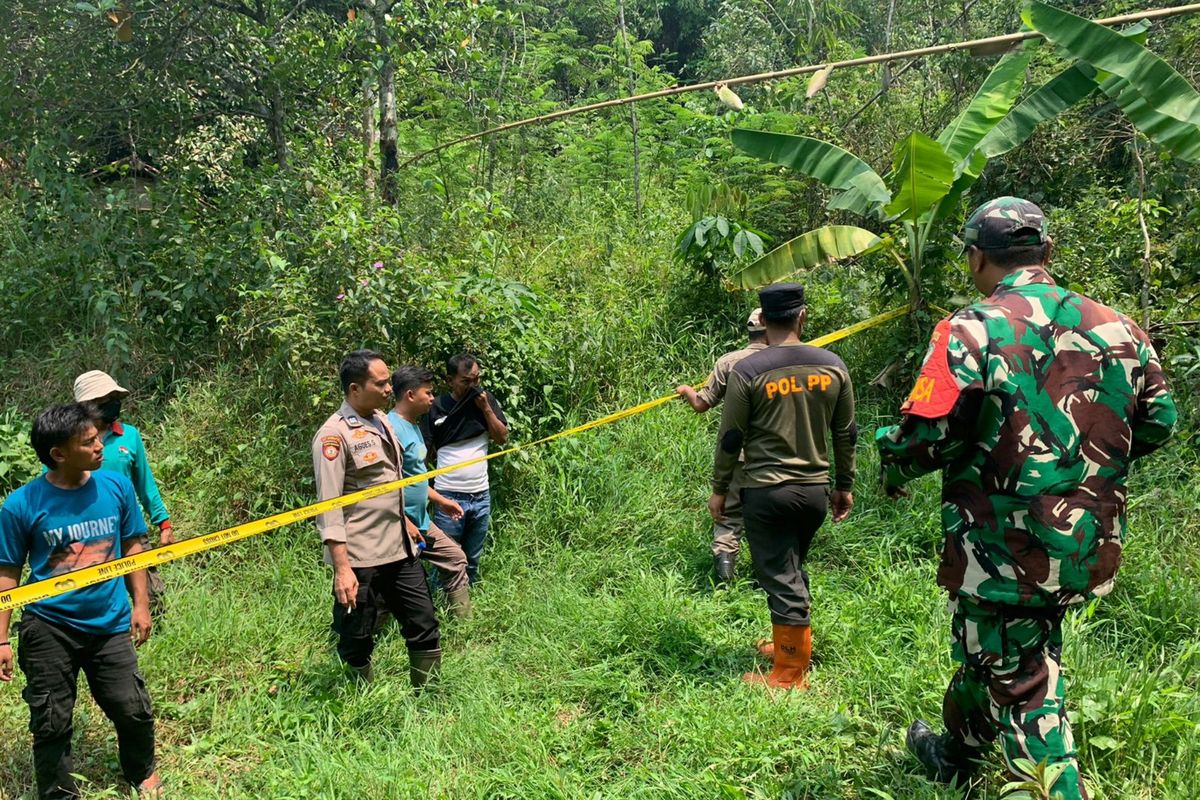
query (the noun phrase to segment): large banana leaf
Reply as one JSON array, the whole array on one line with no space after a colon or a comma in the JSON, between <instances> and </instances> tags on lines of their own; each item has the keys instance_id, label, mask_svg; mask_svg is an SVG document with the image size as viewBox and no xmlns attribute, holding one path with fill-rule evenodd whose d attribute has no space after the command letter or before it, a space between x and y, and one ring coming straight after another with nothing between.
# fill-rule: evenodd
<instances>
[{"instance_id":1,"label":"large banana leaf","mask_svg":"<svg viewBox=\"0 0 1200 800\"><path fill-rule=\"evenodd\" d=\"M1082 100L1096 90L1097 86L1090 72L1079 64L1067 69L1044 84L1020 103L979 142L979 149L988 159L1004 154L1023 144L1032 134L1037 125L1056 116L1072 105Z\"/></svg>"},{"instance_id":2,"label":"large banana leaf","mask_svg":"<svg viewBox=\"0 0 1200 800\"><path fill-rule=\"evenodd\" d=\"M893 174L898 182L893 195L894 199L883 211L891 218L914 222L940 202L947 194L955 179L955 163L938 142L919 132L914 132L897 144L894 156Z\"/></svg>"},{"instance_id":3,"label":"large banana leaf","mask_svg":"<svg viewBox=\"0 0 1200 800\"><path fill-rule=\"evenodd\" d=\"M858 189L863 200L850 209L865 215L874 207L881 206L891 200L891 196L879 175L865 162L843 148L815 138L756 130L738 128L732 131L732 141L737 147L759 158L781 164L815 179L836 190Z\"/></svg>"},{"instance_id":4,"label":"large banana leaf","mask_svg":"<svg viewBox=\"0 0 1200 800\"><path fill-rule=\"evenodd\" d=\"M850 181L850 187L831 199L827 206L828 210L848 210L863 216L871 217L877 219L883 219L883 208L885 204L891 201L891 194L884 186L885 196L881 198L874 181L879 177L876 173L872 173L874 178L864 173L857 176Z\"/></svg>"},{"instance_id":5,"label":"large banana leaf","mask_svg":"<svg viewBox=\"0 0 1200 800\"><path fill-rule=\"evenodd\" d=\"M1100 83L1100 87L1120 108L1133 125L1153 142L1169 151L1177 158L1191 162L1200 162L1200 127L1158 112L1145 99L1128 81L1115 75L1111 75Z\"/></svg>"},{"instance_id":6,"label":"large banana leaf","mask_svg":"<svg viewBox=\"0 0 1200 800\"><path fill-rule=\"evenodd\" d=\"M1071 55L1099 69L1125 79L1155 112L1194 125L1200 125L1200 94L1168 63L1144 47L1114 31L1085 19L1034 0L1022 13L1026 22Z\"/></svg>"},{"instance_id":7,"label":"large banana leaf","mask_svg":"<svg viewBox=\"0 0 1200 800\"><path fill-rule=\"evenodd\" d=\"M1087 97L1097 88L1093 69L1085 64L1075 64L1048 81L1014 107L979 143L978 150L989 159L1009 152L1027 141L1039 124L1053 118L1071 106ZM1139 43L1144 42L1149 23L1142 21L1119 32L1123 36Z\"/></svg>"},{"instance_id":8,"label":"large banana leaf","mask_svg":"<svg viewBox=\"0 0 1200 800\"><path fill-rule=\"evenodd\" d=\"M988 133L1008 114L1023 87L1026 70L1036 48L1027 42L1021 50L1010 53L1001 58L987 76L969 105L941 132L936 140L955 163L962 162Z\"/></svg>"},{"instance_id":9,"label":"large banana leaf","mask_svg":"<svg viewBox=\"0 0 1200 800\"><path fill-rule=\"evenodd\" d=\"M881 242L880 236L856 226L840 225L829 225L805 233L779 246L732 276L733 283L743 289L750 289L769 284L800 271L860 254Z\"/></svg>"},{"instance_id":10,"label":"large banana leaf","mask_svg":"<svg viewBox=\"0 0 1200 800\"><path fill-rule=\"evenodd\" d=\"M947 193L937 204L931 213L936 218L941 218L949 214L958 204L963 194L977 181L989 159L977 148L960 166L961 171Z\"/></svg>"}]
</instances>

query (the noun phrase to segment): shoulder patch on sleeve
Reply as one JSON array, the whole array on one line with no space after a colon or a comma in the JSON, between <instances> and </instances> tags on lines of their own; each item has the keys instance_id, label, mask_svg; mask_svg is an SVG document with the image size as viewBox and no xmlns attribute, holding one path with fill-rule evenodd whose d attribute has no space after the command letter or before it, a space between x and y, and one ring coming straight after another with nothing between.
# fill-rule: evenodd
<instances>
[{"instance_id":1,"label":"shoulder patch on sleeve","mask_svg":"<svg viewBox=\"0 0 1200 800\"><path fill-rule=\"evenodd\" d=\"M948 317L937 324L934 330L930 345L930 352L911 392L900 408L901 413L929 419L941 418L949 413L962 393L950 369L948 361L948 347L951 323Z\"/></svg>"},{"instance_id":2,"label":"shoulder patch on sleeve","mask_svg":"<svg viewBox=\"0 0 1200 800\"><path fill-rule=\"evenodd\" d=\"M321 438L322 453L325 458L330 461L337 459L340 453L341 445L341 439L337 436L325 436Z\"/></svg>"}]
</instances>

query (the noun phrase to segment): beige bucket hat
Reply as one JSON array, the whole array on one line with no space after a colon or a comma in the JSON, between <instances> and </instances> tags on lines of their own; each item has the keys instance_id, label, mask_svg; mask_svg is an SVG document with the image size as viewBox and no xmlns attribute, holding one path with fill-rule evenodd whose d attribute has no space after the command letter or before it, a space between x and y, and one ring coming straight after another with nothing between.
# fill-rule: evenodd
<instances>
[{"instance_id":1,"label":"beige bucket hat","mask_svg":"<svg viewBox=\"0 0 1200 800\"><path fill-rule=\"evenodd\" d=\"M123 397L128 395L129 391L120 385L110 376L104 372L98 370L94 370L79 375L74 382L74 395L77 402L93 401L115 392Z\"/></svg>"}]
</instances>

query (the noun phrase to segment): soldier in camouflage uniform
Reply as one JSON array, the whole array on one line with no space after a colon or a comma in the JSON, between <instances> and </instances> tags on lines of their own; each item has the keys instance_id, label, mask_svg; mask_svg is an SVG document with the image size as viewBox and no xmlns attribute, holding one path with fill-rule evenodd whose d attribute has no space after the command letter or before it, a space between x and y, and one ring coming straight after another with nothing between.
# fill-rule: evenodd
<instances>
[{"instance_id":1,"label":"soldier in camouflage uniform","mask_svg":"<svg viewBox=\"0 0 1200 800\"><path fill-rule=\"evenodd\" d=\"M1043 211L1028 201L1006 196L983 205L967 219L963 240L974 283L986 298L937 324L919 379L902 408L901 424L877 430L884 487L890 496L902 495L901 484L937 469L943 472L942 513L945 542L937 580L950 594L952 656L960 665L945 695L942 715L948 732L938 735L919 719L908 731L908 746L934 777L947 783L968 779L988 746L999 736L1010 771L1018 758L1064 766L1052 789L1066 800L1086 797L1064 705L1064 682L1060 668L1063 618L1067 608L1110 592L1120 560L1125 529L1126 477L1132 460L1163 446L1174 428L1176 410L1156 354L1146 334L1124 315L1056 284L1046 271L1051 247Z\"/></svg>"},{"instance_id":2,"label":"soldier in camouflage uniform","mask_svg":"<svg viewBox=\"0 0 1200 800\"><path fill-rule=\"evenodd\" d=\"M696 413L701 414L720 404L725 395L730 373L738 362L747 356L767 347L766 328L761 319L762 309L756 308L749 316L746 326L749 343L744 348L724 354L716 362L711 373L698 391L685 384L677 387L676 392L686 400ZM744 525L741 507L740 490L743 455L739 454L739 462L735 469L727 492L723 518L714 522L712 548L717 586L726 586L733 583Z\"/></svg>"}]
</instances>

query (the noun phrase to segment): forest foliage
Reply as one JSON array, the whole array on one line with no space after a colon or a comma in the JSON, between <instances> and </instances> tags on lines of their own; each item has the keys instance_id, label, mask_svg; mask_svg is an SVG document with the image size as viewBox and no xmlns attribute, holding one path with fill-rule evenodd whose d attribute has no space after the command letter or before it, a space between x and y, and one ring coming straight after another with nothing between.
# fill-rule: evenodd
<instances>
[{"instance_id":1,"label":"forest foliage","mask_svg":"<svg viewBox=\"0 0 1200 800\"><path fill-rule=\"evenodd\" d=\"M434 145L505 122L670 86L1021 31L1025 7L1009 0L277 0L9 0L0 72L0 358L8 369L0 411L0 494L37 472L26 442L31 412L67 398L74 374L100 367L129 386L160 482L190 535L312 501L308 438L337 402L336 363L359 345L433 367L463 348L476 352L521 441L702 379L714 356L736 343L753 298L741 276L772 249L812 230L847 230L844 240L806 245L846 256L802 261L814 334L914 301L912 265L920 260L920 300L955 309L974 297L953 236L966 211L995 195L1026 196L1050 212L1055 278L1149 323L1185 413L1173 450L1145 481L1147 545L1132 546L1124 592L1074 624L1095 638L1067 656L1092 672L1078 684L1087 770L1104 772L1098 796L1195 797L1196 776L1171 771L1171 758L1197 759L1196 652L1185 647L1199 603L1194 482L1199 449L1200 168L1190 158L1197 144L1153 114L1195 114L1129 88L1160 73L1133 74L1101 52L1048 42L1003 55L961 52L829 72L818 92L804 76L737 87L741 110L704 91L516 129L409 161ZM771 725L772 707L707 685L740 670L732 639L751 635L762 604L751 590L699 600L709 430L666 411L637 432L618 429L495 466L500 524L495 581L470 632L478 641L449 672L463 693L410 719L407 694L376 696L423 746L351 758L325 736L341 711L369 717L371 699L348 698L311 675L327 591L310 531L279 532L271 569L234 588L227 578L272 551L254 543L196 566L164 644L154 690L193 796L309 796L336 796L339 777L362 769L364 784L441 757L454 765L439 784L447 796L503 796L510 769L528 796L587 796L574 780L621 786L621 796L762 796L919 796L882 744L917 702L937 713L930 665L945 657L932 573L935 490L921 487L919 511L888 509L864 482L862 521L816 556L830 611L826 675L836 675L837 706L796 723L824 748L809 752ZM922 351L932 312L921 307L912 318L838 345L861 388L863 427L890 416ZM1200 85L1200 14L1125 31L1193 87ZM774 135L822 144L821 169L836 150L855 160L845 185L761 144ZM944 191L903 208L903 167L931 153ZM1076 92L1008 149L992 145L1048 102L1047 85ZM1006 81L971 142L952 136L972 103ZM1114 0L1060 0L1065 11L1096 19L1144 7ZM308 620L256 653L243 640L276 618ZM869 172L889 196L864 209L838 200ZM246 669L256 688L283 687L270 712L234 685ZM546 620L528 621L509 593L548 597ZM226 773L226 760L260 737L266 752ZM715 737L735 743L717 771L705 768ZM0 776L18 774L23 752L0 750ZM212 669L210 695L183 686L190 675ZM910 646L920 665L882 664ZM1117 616L1128 620L1128 647L1112 633ZM885 631L862 623L884 617L903 620ZM366 722L367 738L403 740ZM559 631L579 630L580 646L564 646ZM506 737L529 751L510 763ZM534 652L562 656L546 672ZM0 713L18 719L12 692Z\"/></svg>"}]
</instances>

